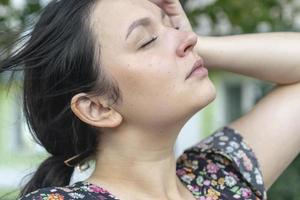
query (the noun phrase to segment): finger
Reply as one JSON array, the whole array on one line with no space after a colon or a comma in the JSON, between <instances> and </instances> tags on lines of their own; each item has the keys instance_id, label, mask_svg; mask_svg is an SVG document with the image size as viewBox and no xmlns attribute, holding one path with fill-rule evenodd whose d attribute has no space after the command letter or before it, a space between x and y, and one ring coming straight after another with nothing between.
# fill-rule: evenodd
<instances>
[{"instance_id":1,"label":"finger","mask_svg":"<svg viewBox=\"0 0 300 200\"><path fill-rule=\"evenodd\" d=\"M162 8L164 0L148 0L151 2Z\"/></svg>"}]
</instances>

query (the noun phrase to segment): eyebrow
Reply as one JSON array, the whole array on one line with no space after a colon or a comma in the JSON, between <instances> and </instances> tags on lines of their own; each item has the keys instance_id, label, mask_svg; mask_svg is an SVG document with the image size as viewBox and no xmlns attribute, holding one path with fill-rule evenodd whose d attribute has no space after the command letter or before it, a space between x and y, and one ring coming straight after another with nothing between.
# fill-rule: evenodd
<instances>
[{"instance_id":1,"label":"eyebrow","mask_svg":"<svg viewBox=\"0 0 300 200\"><path fill-rule=\"evenodd\" d=\"M126 35L126 41L127 39L134 29L140 26L149 26L151 23L151 21L149 17L145 17L134 21L129 27ZM164 18L166 15L164 11L162 9L161 12L161 19L165 19Z\"/></svg>"}]
</instances>

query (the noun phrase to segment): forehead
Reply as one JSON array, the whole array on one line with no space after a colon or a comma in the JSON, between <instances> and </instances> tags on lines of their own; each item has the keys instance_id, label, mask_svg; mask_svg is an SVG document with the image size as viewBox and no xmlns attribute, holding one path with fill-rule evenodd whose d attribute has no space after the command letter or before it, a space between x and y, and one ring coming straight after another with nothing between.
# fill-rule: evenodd
<instances>
[{"instance_id":1,"label":"forehead","mask_svg":"<svg viewBox=\"0 0 300 200\"><path fill-rule=\"evenodd\" d=\"M128 28L132 22L140 18L148 16L160 14L160 9L156 5L152 3L148 0L100 0L96 5L91 17L91 22L93 30L99 38L102 44L107 40L113 39L115 41L123 40L124 41Z\"/></svg>"}]
</instances>

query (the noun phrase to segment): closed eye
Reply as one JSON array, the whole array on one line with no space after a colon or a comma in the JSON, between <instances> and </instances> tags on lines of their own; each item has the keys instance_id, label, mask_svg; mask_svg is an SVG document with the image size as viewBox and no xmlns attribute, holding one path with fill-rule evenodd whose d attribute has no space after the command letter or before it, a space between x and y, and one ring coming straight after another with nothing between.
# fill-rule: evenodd
<instances>
[{"instance_id":1,"label":"closed eye","mask_svg":"<svg viewBox=\"0 0 300 200\"><path fill-rule=\"evenodd\" d=\"M141 46L140 49L144 48L153 42L159 37L156 36L152 38L152 39Z\"/></svg>"}]
</instances>

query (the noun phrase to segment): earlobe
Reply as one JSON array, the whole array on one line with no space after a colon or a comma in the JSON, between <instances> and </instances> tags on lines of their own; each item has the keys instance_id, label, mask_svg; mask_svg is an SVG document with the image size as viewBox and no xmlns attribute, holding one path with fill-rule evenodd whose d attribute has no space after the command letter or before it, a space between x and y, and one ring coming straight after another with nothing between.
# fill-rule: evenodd
<instances>
[{"instance_id":1,"label":"earlobe","mask_svg":"<svg viewBox=\"0 0 300 200\"><path fill-rule=\"evenodd\" d=\"M82 121L88 124L99 128L103 127L110 128L116 127L120 125L122 121L122 117L121 114L114 109L108 105L106 100L99 97L93 97L85 93L81 93L74 96L71 101L71 108L74 114Z\"/></svg>"}]
</instances>

